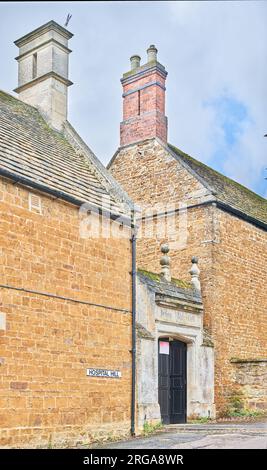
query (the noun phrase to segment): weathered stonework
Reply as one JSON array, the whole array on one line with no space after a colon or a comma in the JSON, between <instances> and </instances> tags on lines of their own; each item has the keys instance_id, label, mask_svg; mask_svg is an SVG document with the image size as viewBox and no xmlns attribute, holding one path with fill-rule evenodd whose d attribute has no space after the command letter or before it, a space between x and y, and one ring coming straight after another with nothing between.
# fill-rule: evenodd
<instances>
[{"instance_id":1,"label":"weathered stonework","mask_svg":"<svg viewBox=\"0 0 267 470\"><path fill-rule=\"evenodd\" d=\"M267 409L266 391L267 389L267 360L265 359L244 360L238 359L232 359L231 363L235 365L235 381L237 385L236 389L237 389L240 395L241 405L246 408L252 409L254 408Z\"/></svg>"},{"instance_id":2,"label":"weathered stonework","mask_svg":"<svg viewBox=\"0 0 267 470\"><path fill-rule=\"evenodd\" d=\"M214 351L212 345L204 345L203 316L203 307L200 295L191 288L178 288L175 283L164 280L156 282L140 271L138 275L137 318L137 371L138 383L137 406L137 429L142 430L145 422L153 423L162 421L158 395L158 338L169 338L173 340L177 339L187 344L187 416L215 417L214 394Z\"/></svg>"},{"instance_id":3,"label":"weathered stonework","mask_svg":"<svg viewBox=\"0 0 267 470\"><path fill-rule=\"evenodd\" d=\"M18 87L14 90L19 94L19 98L26 103L38 108L46 119L48 123L56 129L61 130L64 123L67 119L68 103L68 88L72 83L68 78L68 56L71 51L68 47L68 40L74 35L53 21L51 21L14 42L19 48L19 56L17 57L19 69L18 74Z\"/></svg>"},{"instance_id":4,"label":"weathered stonework","mask_svg":"<svg viewBox=\"0 0 267 470\"><path fill-rule=\"evenodd\" d=\"M149 207L156 207L160 213L170 212L167 227L163 216L158 215L142 221L138 241L138 266L149 271L158 272L158 254L162 243L168 242L172 255L172 276L190 281L188 270L188 260L193 256L197 256L199 260L201 285L204 308L204 326L215 347L215 401L217 410L224 409L228 400L228 391L234 387L236 382L235 367L230 361L232 357L247 358L267 357L267 324L266 320L267 300L264 289L264 281L267 259L267 231L216 206L216 197L211 190L184 165L174 157L172 153L156 139L153 139L119 149L109 167L112 174L124 188L135 203L144 208L142 216L147 216ZM186 217L180 209L187 206Z\"/></svg>"}]
</instances>

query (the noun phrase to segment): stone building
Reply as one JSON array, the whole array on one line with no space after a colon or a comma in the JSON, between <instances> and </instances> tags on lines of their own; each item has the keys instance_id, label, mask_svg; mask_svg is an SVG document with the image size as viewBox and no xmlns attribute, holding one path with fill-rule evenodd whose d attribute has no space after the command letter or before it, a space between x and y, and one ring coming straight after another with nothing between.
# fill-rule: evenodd
<instances>
[{"instance_id":1,"label":"stone building","mask_svg":"<svg viewBox=\"0 0 267 470\"><path fill-rule=\"evenodd\" d=\"M138 275L137 320L136 324L137 332L137 429L142 429L146 421L152 423L161 421L165 424L186 422L187 416L207 416L211 418L215 417L214 396L214 350L213 345L203 329L203 308L199 278L199 271L196 258L192 258L192 282L188 283L171 277L167 252L169 247L162 245L163 255L161 259L162 273L156 274L139 269Z\"/></svg>"},{"instance_id":2,"label":"stone building","mask_svg":"<svg viewBox=\"0 0 267 470\"><path fill-rule=\"evenodd\" d=\"M267 406L266 392L267 324L266 268L267 258L267 201L248 189L186 154L167 142L167 119L165 113L165 82L167 73L163 65L158 62L156 49L153 44L148 50L147 62L141 65L139 56L131 56L131 70L123 75L121 82L123 89L123 120L120 126L120 146L108 166L112 174L141 209L139 216L140 231L137 246L137 263L139 268L158 274L158 256L160 245L168 241L172 256L172 276L180 279L189 280L188 261L192 256L198 256L204 309L204 329L214 345L215 363L215 405L218 413L226 413L238 403L238 407L263 408ZM198 414L207 416L207 410L201 409Z\"/></svg>"},{"instance_id":3,"label":"stone building","mask_svg":"<svg viewBox=\"0 0 267 470\"><path fill-rule=\"evenodd\" d=\"M255 194L167 144L167 119L165 115L165 69L157 60L157 49L152 45L148 51L148 62L141 67L138 55L131 58L132 70L123 76L124 119L121 125L121 144L107 171L67 120L69 79L68 66L70 31L51 21L16 41L19 50L17 98L0 90L0 447L70 446L80 441L87 443L96 438L124 435L142 430L145 421L184 422L190 416L215 416L215 407L220 411L236 395L247 406L264 406L266 402L263 380L266 369L266 298L263 288L266 262L266 201ZM140 227L136 253L136 216ZM143 209L136 213L130 197ZM135 256L140 270L136 273ZM163 255L159 261L160 248Z\"/></svg>"},{"instance_id":4,"label":"stone building","mask_svg":"<svg viewBox=\"0 0 267 470\"><path fill-rule=\"evenodd\" d=\"M4 92L0 92L0 345L0 446L23 447L70 445L79 441L88 443L93 437L128 434L131 426L132 328L131 266L132 254L131 202L127 196L67 121L68 63L70 32L51 21L17 41L19 70L18 99ZM97 217L102 221L100 228L111 229L110 236L91 234L90 223L95 227Z\"/></svg>"}]
</instances>

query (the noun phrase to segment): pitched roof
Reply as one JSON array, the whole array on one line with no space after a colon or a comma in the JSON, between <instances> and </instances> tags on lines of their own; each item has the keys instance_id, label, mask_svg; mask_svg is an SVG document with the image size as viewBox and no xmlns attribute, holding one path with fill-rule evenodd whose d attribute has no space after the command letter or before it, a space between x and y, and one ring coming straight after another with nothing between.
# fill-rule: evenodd
<instances>
[{"instance_id":1,"label":"pitched roof","mask_svg":"<svg viewBox=\"0 0 267 470\"><path fill-rule=\"evenodd\" d=\"M193 302L198 304L202 304L202 301L200 292L194 290L191 285L185 281L180 280L172 278L171 282L167 282L161 278L160 274L153 273L142 269L138 269L138 279L145 284L159 296L166 296L182 300L187 301Z\"/></svg>"},{"instance_id":2,"label":"pitched roof","mask_svg":"<svg viewBox=\"0 0 267 470\"><path fill-rule=\"evenodd\" d=\"M40 186L67 196L76 201L91 203L92 207L101 208L105 211L115 214L126 214L125 201L122 202L120 197L116 198L116 188L112 191L112 183L110 175L100 162L96 165L96 157L85 149L77 151L65 135L50 128L37 109L0 90L0 170L3 176L9 174Z\"/></svg>"},{"instance_id":3,"label":"pitched roof","mask_svg":"<svg viewBox=\"0 0 267 470\"><path fill-rule=\"evenodd\" d=\"M262 225L267 227L267 200L240 184L216 171L203 163L184 153L174 146L169 144L168 147L180 161L184 162L187 167L192 170L196 177L199 177L201 181L214 195L218 203L223 207L235 210L242 215L246 216L253 221L257 221Z\"/></svg>"}]
</instances>

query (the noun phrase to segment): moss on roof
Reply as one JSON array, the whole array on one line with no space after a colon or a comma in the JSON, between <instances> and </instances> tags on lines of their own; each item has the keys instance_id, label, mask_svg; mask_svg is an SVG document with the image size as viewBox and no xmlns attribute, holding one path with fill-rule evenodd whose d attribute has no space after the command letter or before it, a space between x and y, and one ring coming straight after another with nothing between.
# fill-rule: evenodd
<instances>
[{"instance_id":1,"label":"moss on roof","mask_svg":"<svg viewBox=\"0 0 267 470\"><path fill-rule=\"evenodd\" d=\"M138 272L143 275L156 282L161 282L162 280L161 275L157 273L150 272L143 269L138 269ZM191 288L191 284L185 281L174 278L171 278L171 283L175 284L178 287L182 288L187 289Z\"/></svg>"},{"instance_id":2,"label":"moss on roof","mask_svg":"<svg viewBox=\"0 0 267 470\"><path fill-rule=\"evenodd\" d=\"M0 168L3 173L17 177L23 178L32 183L36 183L52 190L58 191L62 194L69 196L78 201L91 203L93 207L99 207L117 214L121 214L122 210L114 196L113 192L109 190L110 184L104 184L103 179L94 168L93 164L84 152L77 152L63 133L56 131L50 127L36 108L0 90Z\"/></svg>"},{"instance_id":3,"label":"moss on roof","mask_svg":"<svg viewBox=\"0 0 267 470\"><path fill-rule=\"evenodd\" d=\"M183 161L193 170L195 174L201 178L202 182L208 186L212 191L218 201L231 207L250 217L267 225L267 200L237 182L213 169L205 164L197 160L183 152L175 146L168 144L169 148Z\"/></svg>"}]
</instances>

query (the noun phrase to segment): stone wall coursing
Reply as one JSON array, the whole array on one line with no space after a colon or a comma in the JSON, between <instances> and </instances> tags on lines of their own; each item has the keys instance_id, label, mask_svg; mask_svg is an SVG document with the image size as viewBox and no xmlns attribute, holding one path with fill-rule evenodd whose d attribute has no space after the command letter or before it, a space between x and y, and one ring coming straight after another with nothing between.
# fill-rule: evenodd
<instances>
[{"instance_id":1,"label":"stone wall coursing","mask_svg":"<svg viewBox=\"0 0 267 470\"><path fill-rule=\"evenodd\" d=\"M41 194L43 215L28 211L28 191L7 181L0 180L0 284L48 293L73 299L78 302L0 287L0 311L6 314L7 326L6 331L0 331L0 446L22 447L74 445L76 441L88 442L98 436L128 434L130 427L131 375L131 248L129 238L99 239L82 239L79 235L79 217L78 208ZM91 378L86 376L87 367L120 370L123 376L119 379ZM84 304L78 301L91 302L128 310L124 312Z\"/></svg>"},{"instance_id":2,"label":"stone wall coursing","mask_svg":"<svg viewBox=\"0 0 267 470\"><path fill-rule=\"evenodd\" d=\"M1 230L0 239L1 253L0 272L2 283L7 283L22 287L26 285L29 289L42 290L60 295L73 297L77 299L86 299L92 302L113 304L117 307L124 308L129 308L129 296L131 256L130 232L128 238L122 239L119 225L113 224L114 234L113 238L101 238L81 239L79 231L80 218L78 208L57 200L42 195L42 204L43 216L33 212L29 211L28 196L29 192L9 183L1 181L0 191L1 213ZM122 250L125 255L121 258L118 254ZM121 259L125 260L122 267ZM125 278L125 282L120 281Z\"/></svg>"},{"instance_id":3,"label":"stone wall coursing","mask_svg":"<svg viewBox=\"0 0 267 470\"><path fill-rule=\"evenodd\" d=\"M172 249L172 240L166 233L163 237L157 236L158 221L154 220L152 230L153 238L138 238L138 265L143 268L155 272L159 272L160 246L162 242L168 241L170 247L171 267L172 276L181 279L190 280L189 269L191 256L199 256L200 278L204 308L204 325L211 336L215 346L215 393L217 410L224 409L236 386L235 366L229 361L235 356L243 359L250 358L267 357L267 324L266 320L267 308L267 301L264 286L264 271L267 260L266 248L267 244L266 232L211 205L189 209L187 213L187 245ZM174 227L179 235L179 216L175 215Z\"/></svg>"},{"instance_id":4,"label":"stone wall coursing","mask_svg":"<svg viewBox=\"0 0 267 470\"><path fill-rule=\"evenodd\" d=\"M204 322L206 327L211 328L212 317L209 312L208 305L212 306L216 297L213 288L214 283L213 276L214 269L213 254L213 245L219 242L219 229L216 208L211 205L199 207L191 207L212 199L209 191L183 166L156 140L152 139L138 144L126 147L121 149L112 163L110 170L113 175L124 188L135 203L141 207L142 211L141 216L150 216L152 207L159 213L176 210L176 214L168 216L168 220L164 217L149 219L142 223L139 232L137 259L139 267L154 272L160 272L160 246L164 241L168 241L170 246L171 270L172 276L190 281L191 256L198 256L200 261L202 292L205 308ZM182 212L179 217L179 210L185 207L189 208L186 213ZM173 243L177 242L178 246Z\"/></svg>"},{"instance_id":5,"label":"stone wall coursing","mask_svg":"<svg viewBox=\"0 0 267 470\"><path fill-rule=\"evenodd\" d=\"M184 215L177 213L169 222L179 236L179 228L185 222L187 229L185 243L181 243L176 247L171 244L173 236L169 237L169 232L155 230L160 218L149 224L147 232L154 230L151 237L141 237L138 241L138 266L156 272L160 272L160 246L162 242L169 241L170 246L171 270L172 276L181 279L189 280L190 259L193 255L199 257L200 277L204 308L204 326L211 336L215 346L215 397L216 407L219 412L226 406L228 398L236 384L234 366L230 362L232 357L250 358L257 357L266 357L266 339L267 335L266 326L267 299L265 295L267 251L267 235L265 231L228 213L222 211L212 204L189 208L190 206L210 200L210 194L194 176L171 156L157 141L151 140L138 145L122 148L112 163L110 170L135 202L143 207L159 204L166 207L173 204L177 206L180 200L187 205L187 220L182 219ZM141 235L146 233L142 226Z\"/></svg>"},{"instance_id":6,"label":"stone wall coursing","mask_svg":"<svg viewBox=\"0 0 267 470\"><path fill-rule=\"evenodd\" d=\"M239 385L236 389L239 394L237 395L241 403L241 405L250 409L252 408L267 409L267 398L266 394L267 386L267 360L243 360L232 361L235 367L235 382Z\"/></svg>"},{"instance_id":7,"label":"stone wall coursing","mask_svg":"<svg viewBox=\"0 0 267 470\"><path fill-rule=\"evenodd\" d=\"M109 168L112 174L117 180L127 191L132 200L145 209L157 205L172 209L173 205L179 209L179 203L185 203L189 205L195 204L206 201L211 199L209 191L193 176L180 164L174 158L166 148L155 139L148 140L121 148Z\"/></svg>"},{"instance_id":8,"label":"stone wall coursing","mask_svg":"<svg viewBox=\"0 0 267 470\"><path fill-rule=\"evenodd\" d=\"M220 243L214 246L214 279L216 295L216 302L212 308L213 324L213 335L215 339L216 355L216 391L217 401L222 407L236 385L235 365L230 362L231 358L250 359L262 357L267 357L267 299L265 294L267 253L267 234L264 230L221 210L217 209L217 217L220 229ZM266 402L266 390L264 399Z\"/></svg>"},{"instance_id":9,"label":"stone wall coursing","mask_svg":"<svg viewBox=\"0 0 267 470\"><path fill-rule=\"evenodd\" d=\"M203 302L205 307L204 326L211 335L212 331L213 315L211 314L216 297L214 275L215 268L214 261L214 252L213 248L214 244L219 238L218 233L214 236L213 225L216 209L212 206L205 206L201 207L195 207L188 210L186 220L186 233L181 228L181 221L178 213L169 218L168 225L165 225L165 221L163 217L157 219L153 219L150 223L146 223L146 228L140 227L140 235L137 241L137 263L140 268L157 273L160 272L160 247L163 242L168 242L170 249L169 253L171 262L170 268L172 277L188 281L190 282L191 278L189 271L191 267L191 259L194 255L199 257L200 278Z\"/></svg>"}]
</instances>

